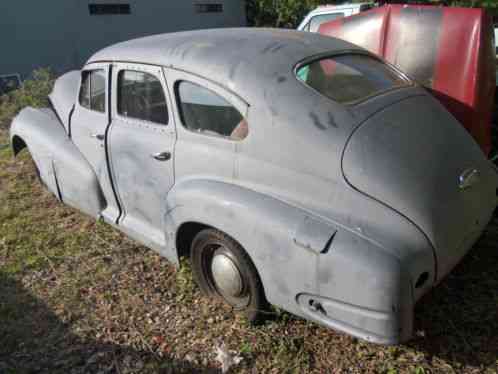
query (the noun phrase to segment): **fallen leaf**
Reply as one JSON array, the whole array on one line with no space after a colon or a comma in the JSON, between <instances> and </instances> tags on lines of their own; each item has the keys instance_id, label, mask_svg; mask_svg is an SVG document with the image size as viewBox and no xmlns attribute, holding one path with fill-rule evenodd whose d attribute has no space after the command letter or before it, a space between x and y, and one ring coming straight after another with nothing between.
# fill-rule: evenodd
<instances>
[{"instance_id":1,"label":"fallen leaf","mask_svg":"<svg viewBox=\"0 0 498 374\"><path fill-rule=\"evenodd\" d=\"M242 357L238 355L230 353L226 348L224 343L221 343L221 345L215 344L217 356L216 354L216 360L221 363L222 373L227 373L229 369L233 366L238 364L242 361Z\"/></svg>"}]
</instances>

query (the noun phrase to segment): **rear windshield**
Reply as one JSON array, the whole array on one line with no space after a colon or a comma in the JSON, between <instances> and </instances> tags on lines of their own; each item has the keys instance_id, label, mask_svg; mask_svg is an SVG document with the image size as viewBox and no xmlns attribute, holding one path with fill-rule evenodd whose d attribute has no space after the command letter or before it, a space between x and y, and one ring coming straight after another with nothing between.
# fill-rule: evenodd
<instances>
[{"instance_id":1,"label":"rear windshield","mask_svg":"<svg viewBox=\"0 0 498 374\"><path fill-rule=\"evenodd\" d=\"M345 54L316 60L297 69L297 78L322 94L340 103L350 103L379 93L388 90L406 85L407 81L388 66L382 62L366 55L354 54Z\"/></svg>"}]
</instances>

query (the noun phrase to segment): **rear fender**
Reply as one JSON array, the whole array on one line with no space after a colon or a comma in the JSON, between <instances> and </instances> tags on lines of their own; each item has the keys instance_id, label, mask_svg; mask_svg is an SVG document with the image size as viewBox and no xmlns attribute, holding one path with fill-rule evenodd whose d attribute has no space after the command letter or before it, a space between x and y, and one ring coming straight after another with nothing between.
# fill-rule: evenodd
<instances>
[{"instance_id":1,"label":"rear fender","mask_svg":"<svg viewBox=\"0 0 498 374\"><path fill-rule=\"evenodd\" d=\"M10 136L14 154L18 153L25 145L28 149L40 173L40 177L49 190L64 202L92 216L98 216L105 206L105 201L97 178L93 170L86 160L68 137L56 114L50 109L42 109L26 108L15 117L10 128Z\"/></svg>"},{"instance_id":2,"label":"rear fender","mask_svg":"<svg viewBox=\"0 0 498 374\"><path fill-rule=\"evenodd\" d=\"M176 248L177 233L182 224L189 222L196 222L216 228L228 234L242 245L252 260L261 278L268 301L298 315L303 315L295 302L295 297L299 292L316 293L316 270L319 253L330 243L337 228L327 222L320 222L302 210L271 197L239 186L219 181L191 179L175 185L168 195L168 206L165 219L166 227L166 249L164 255L174 263L178 263L178 256ZM317 224L312 227L308 224L311 218Z\"/></svg>"}]
</instances>

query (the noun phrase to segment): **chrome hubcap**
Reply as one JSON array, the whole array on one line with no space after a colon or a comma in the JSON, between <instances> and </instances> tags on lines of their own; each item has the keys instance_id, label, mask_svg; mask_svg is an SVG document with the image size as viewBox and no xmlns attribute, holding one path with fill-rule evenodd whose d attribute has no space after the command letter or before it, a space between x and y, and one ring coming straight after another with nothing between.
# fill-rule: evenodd
<instances>
[{"instance_id":1,"label":"chrome hubcap","mask_svg":"<svg viewBox=\"0 0 498 374\"><path fill-rule=\"evenodd\" d=\"M212 259L211 268L212 276L220 293L233 297L240 296L243 291L244 286L242 276L234 261L226 255L221 253L219 254L215 254Z\"/></svg>"}]
</instances>

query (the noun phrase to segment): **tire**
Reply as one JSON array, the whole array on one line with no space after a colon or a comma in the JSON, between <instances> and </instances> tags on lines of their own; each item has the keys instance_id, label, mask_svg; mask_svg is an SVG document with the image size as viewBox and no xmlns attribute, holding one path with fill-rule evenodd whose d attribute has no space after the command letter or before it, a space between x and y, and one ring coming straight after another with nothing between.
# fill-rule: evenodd
<instances>
[{"instance_id":1,"label":"tire","mask_svg":"<svg viewBox=\"0 0 498 374\"><path fill-rule=\"evenodd\" d=\"M240 312L252 323L257 323L263 319L268 306L260 278L254 265L242 246L229 236L215 229L204 229L197 234L192 243L190 255L194 280L206 296L215 297L231 306L233 310Z\"/></svg>"}]
</instances>

